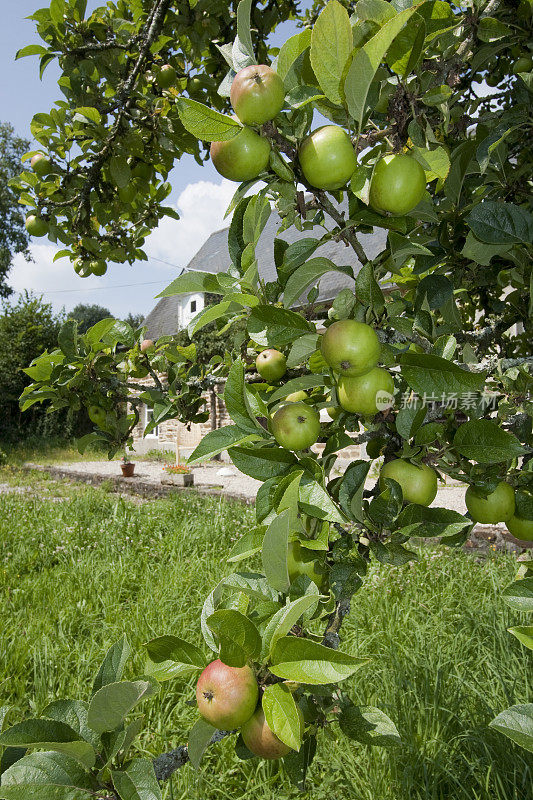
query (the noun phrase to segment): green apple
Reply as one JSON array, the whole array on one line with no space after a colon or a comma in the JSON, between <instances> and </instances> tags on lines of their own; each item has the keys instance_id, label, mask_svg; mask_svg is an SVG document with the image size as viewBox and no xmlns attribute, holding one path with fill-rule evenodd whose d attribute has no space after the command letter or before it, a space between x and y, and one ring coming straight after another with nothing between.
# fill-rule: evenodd
<instances>
[{"instance_id":1,"label":"green apple","mask_svg":"<svg viewBox=\"0 0 533 800\"><path fill-rule=\"evenodd\" d=\"M38 215L34 214L31 214L26 217L25 226L26 229L29 234L34 237L42 237L48 234L49 227L47 221Z\"/></svg>"},{"instance_id":2,"label":"green apple","mask_svg":"<svg viewBox=\"0 0 533 800\"><path fill-rule=\"evenodd\" d=\"M161 67L156 73L156 83L160 88L167 89L174 85L175 85L177 76L174 68L171 65L167 64Z\"/></svg>"},{"instance_id":3,"label":"green apple","mask_svg":"<svg viewBox=\"0 0 533 800\"><path fill-rule=\"evenodd\" d=\"M283 402L303 402L309 398L306 392L302 390L293 392L286 396Z\"/></svg>"},{"instance_id":4,"label":"green apple","mask_svg":"<svg viewBox=\"0 0 533 800\"><path fill-rule=\"evenodd\" d=\"M231 86L230 99L233 108L238 118L247 125L261 125L275 117L283 108L285 97L285 90L283 82L279 75L270 67L266 65L250 65L237 72Z\"/></svg>"},{"instance_id":5,"label":"green apple","mask_svg":"<svg viewBox=\"0 0 533 800\"><path fill-rule=\"evenodd\" d=\"M326 410L328 414L331 418L332 420L336 420L340 415L342 413L342 409L340 407L336 406L327 406Z\"/></svg>"},{"instance_id":6,"label":"green apple","mask_svg":"<svg viewBox=\"0 0 533 800\"><path fill-rule=\"evenodd\" d=\"M388 371L378 366L363 374L355 377L341 376L337 385L337 394L340 404L346 411L366 416L374 416L378 411L383 410L392 404L394 389L394 380Z\"/></svg>"},{"instance_id":7,"label":"green apple","mask_svg":"<svg viewBox=\"0 0 533 800\"><path fill-rule=\"evenodd\" d=\"M528 55L523 55L514 62L513 67L513 73L518 74L524 72L530 72L533 67L533 58Z\"/></svg>"},{"instance_id":8,"label":"green apple","mask_svg":"<svg viewBox=\"0 0 533 800\"><path fill-rule=\"evenodd\" d=\"M288 549L287 562L289 578L291 583L301 575L305 575L316 584L319 589L322 588L325 577L325 571L317 557L317 551L310 550L301 545L299 541L289 542Z\"/></svg>"},{"instance_id":9,"label":"green apple","mask_svg":"<svg viewBox=\"0 0 533 800\"><path fill-rule=\"evenodd\" d=\"M377 365L381 351L381 346L375 331L367 324L351 319L336 321L327 328L321 342L321 352L328 365L336 372L343 376L355 377L371 370Z\"/></svg>"},{"instance_id":10,"label":"green apple","mask_svg":"<svg viewBox=\"0 0 533 800\"><path fill-rule=\"evenodd\" d=\"M507 522L514 515L515 507L515 496L513 488L507 483L502 481L497 485L496 489L485 497L472 486L469 486L465 494L465 502L468 510L473 520L482 523L487 523Z\"/></svg>"},{"instance_id":11,"label":"green apple","mask_svg":"<svg viewBox=\"0 0 533 800\"><path fill-rule=\"evenodd\" d=\"M286 360L285 355L273 348L268 348L259 353L256 359L256 368L261 377L270 382L277 382L282 378L286 371Z\"/></svg>"},{"instance_id":12,"label":"green apple","mask_svg":"<svg viewBox=\"0 0 533 800\"><path fill-rule=\"evenodd\" d=\"M106 421L107 414L105 410L99 406L95 405L90 405L88 408L88 415L90 419L93 423L99 427L103 427Z\"/></svg>"},{"instance_id":13,"label":"green apple","mask_svg":"<svg viewBox=\"0 0 533 800\"><path fill-rule=\"evenodd\" d=\"M96 259L90 261L88 266L92 274L98 276L102 276L106 273L107 269L107 265L104 259Z\"/></svg>"},{"instance_id":14,"label":"green apple","mask_svg":"<svg viewBox=\"0 0 533 800\"><path fill-rule=\"evenodd\" d=\"M52 164L50 160L45 155L41 153L36 153L31 159L31 166L34 172L40 177L44 177L49 174L52 170Z\"/></svg>"},{"instance_id":15,"label":"green apple","mask_svg":"<svg viewBox=\"0 0 533 800\"><path fill-rule=\"evenodd\" d=\"M383 490L387 487L383 479L390 478L397 482L402 489L404 503L413 503L428 506L433 502L437 493L437 473L432 468L425 464L416 465L404 459L396 459L385 463L380 472L380 485Z\"/></svg>"},{"instance_id":16,"label":"green apple","mask_svg":"<svg viewBox=\"0 0 533 800\"><path fill-rule=\"evenodd\" d=\"M403 215L414 209L423 198L426 185L426 179L424 169L414 158L405 154L388 154L380 159L375 166L371 181L369 198L371 206L378 212L389 212L395 216Z\"/></svg>"},{"instance_id":17,"label":"green apple","mask_svg":"<svg viewBox=\"0 0 533 800\"><path fill-rule=\"evenodd\" d=\"M248 721L256 709L258 698L258 684L253 670L247 665L241 668L230 667L218 659L209 664L203 671L198 680L196 688L196 696L198 709L203 719L219 730L232 730L241 726Z\"/></svg>"},{"instance_id":18,"label":"green apple","mask_svg":"<svg viewBox=\"0 0 533 800\"><path fill-rule=\"evenodd\" d=\"M515 538L526 541L533 541L533 520L522 518L514 515L505 522L506 526L508 530Z\"/></svg>"},{"instance_id":19,"label":"green apple","mask_svg":"<svg viewBox=\"0 0 533 800\"><path fill-rule=\"evenodd\" d=\"M343 128L333 125L326 125L314 131L305 138L299 147L299 163L307 182L314 187L327 190L335 190L340 188L348 182L357 165L356 155L350 138Z\"/></svg>"},{"instance_id":20,"label":"green apple","mask_svg":"<svg viewBox=\"0 0 533 800\"><path fill-rule=\"evenodd\" d=\"M274 414L271 420L271 430L278 444L289 450L303 450L308 448L316 442L320 434L320 417L315 408L305 403L289 403L278 409Z\"/></svg>"},{"instance_id":21,"label":"green apple","mask_svg":"<svg viewBox=\"0 0 533 800\"><path fill-rule=\"evenodd\" d=\"M241 728L241 733L246 747L254 754L265 759L278 759L286 755L291 752L291 748L280 740L272 731L268 725L262 708L259 706L253 715ZM301 731L303 732L304 721L303 716L299 708L297 706L300 719Z\"/></svg>"},{"instance_id":22,"label":"green apple","mask_svg":"<svg viewBox=\"0 0 533 800\"><path fill-rule=\"evenodd\" d=\"M81 258L77 258L73 263L74 270L80 277L85 278L93 275L89 261Z\"/></svg>"},{"instance_id":23,"label":"green apple","mask_svg":"<svg viewBox=\"0 0 533 800\"><path fill-rule=\"evenodd\" d=\"M210 149L211 159L216 170L224 177L230 180L238 182L254 179L268 167L270 152L270 145L267 139L259 135L249 127L244 127L237 135L228 141L212 142Z\"/></svg>"}]
</instances>

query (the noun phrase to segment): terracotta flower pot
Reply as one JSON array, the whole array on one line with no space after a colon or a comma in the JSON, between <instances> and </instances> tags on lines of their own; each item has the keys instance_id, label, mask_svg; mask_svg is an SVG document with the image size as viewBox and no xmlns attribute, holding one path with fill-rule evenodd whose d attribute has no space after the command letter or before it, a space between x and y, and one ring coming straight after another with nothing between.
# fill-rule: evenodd
<instances>
[{"instance_id":1,"label":"terracotta flower pot","mask_svg":"<svg viewBox=\"0 0 533 800\"><path fill-rule=\"evenodd\" d=\"M122 463L121 466L122 473L123 477L132 477L134 474L135 464L133 463Z\"/></svg>"}]
</instances>

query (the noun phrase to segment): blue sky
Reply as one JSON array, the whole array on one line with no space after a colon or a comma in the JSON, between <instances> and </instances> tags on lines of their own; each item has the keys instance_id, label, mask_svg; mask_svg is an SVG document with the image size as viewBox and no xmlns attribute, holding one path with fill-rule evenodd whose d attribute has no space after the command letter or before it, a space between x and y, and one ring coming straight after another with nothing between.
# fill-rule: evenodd
<instances>
[{"instance_id":1,"label":"blue sky","mask_svg":"<svg viewBox=\"0 0 533 800\"><path fill-rule=\"evenodd\" d=\"M209 163L201 167L190 157L184 157L170 177L173 189L169 202L176 205L182 217L180 222L166 218L147 241L146 250L150 260L132 266L110 264L106 276L83 279L76 275L67 260L52 261L57 249L45 239L34 240L32 247L33 262L28 263L17 255L9 280L11 286L18 292L28 289L40 294L58 310L64 306L68 311L78 303L97 303L107 307L115 316L124 316L129 312L147 313L154 305L154 296L176 277L212 231L222 228L224 211L237 185L222 179ZM61 95L57 86L58 70L54 63L48 67L41 82L38 73L38 60L34 56L14 61L16 51L28 44L40 41L32 21L25 18L44 5L47 0L8 0L3 3L2 25L0 29L0 73L3 77L0 87L0 120L10 122L19 135L31 138L30 123L34 113L47 111ZM281 25L272 39L276 45L296 31L292 22ZM89 0L89 10L104 3Z\"/></svg>"}]
</instances>

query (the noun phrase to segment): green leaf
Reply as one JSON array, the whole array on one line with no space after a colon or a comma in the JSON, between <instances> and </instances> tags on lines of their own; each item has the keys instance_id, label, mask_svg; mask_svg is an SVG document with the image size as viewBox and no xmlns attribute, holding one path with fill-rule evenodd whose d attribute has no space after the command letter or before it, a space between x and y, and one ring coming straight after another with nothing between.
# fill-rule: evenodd
<instances>
[{"instance_id":1,"label":"green leaf","mask_svg":"<svg viewBox=\"0 0 533 800\"><path fill-rule=\"evenodd\" d=\"M230 453L232 462L239 471L257 480L264 481L284 474L298 461L292 452L279 447L251 447L239 446L232 448Z\"/></svg>"},{"instance_id":2,"label":"green leaf","mask_svg":"<svg viewBox=\"0 0 533 800\"><path fill-rule=\"evenodd\" d=\"M186 130L197 138L206 141L226 141L232 139L243 130L242 125L231 117L224 115L196 101L180 96L176 101L179 117Z\"/></svg>"},{"instance_id":3,"label":"green leaf","mask_svg":"<svg viewBox=\"0 0 533 800\"><path fill-rule=\"evenodd\" d=\"M303 478L300 486L299 495L299 503L302 510L311 516L322 520L326 520L342 524L346 522L345 518L340 512L328 493L318 482L307 478Z\"/></svg>"},{"instance_id":4,"label":"green leaf","mask_svg":"<svg viewBox=\"0 0 533 800\"><path fill-rule=\"evenodd\" d=\"M286 680L291 680L312 685L320 685L339 682L351 676L355 671L368 662L368 659L355 657L327 647L312 641L295 637L285 637L278 640L272 654L272 664L270 669L273 674Z\"/></svg>"},{"instance_id":5,"label":"green leaf","mask_svg":"<svg viewBox=\"0 0 533 800\"><path fill-rule=\"evenodd\" d=\"M529 577L515 582L506 587L502 593L502 597L505 602L515 610L528 613L533 612L533 578Z\"/></svg>"},{"instance_id":6,"label":"green leaf","mask_svg":"<svg viewBox=\"0 0 533 800\"><path fill-rule=\"evenodd\" d=\"M386 61L393 72L404 78L414 71L420 60L423 51L426 32L426 27L424 19L418 14L414 14L409 25L405 26L397 35L388 51Z\"/></svg>"},{"instance_id":7,"label":"green leaf","mask_svg":"<svg viewBox=\"0 0 533 800\"><path fill-rule=\"evenodd\" d=\"M533 216L524 208L510 203L499 201L486 201L475 206L466 217L467 224L478 239L489 244L498 244L531 243L533 239Z\"/></svg>"},{"instance_id":8,"label":"green leaf","mask_svg":"<svg viewBox=\"0 0 533 800\"><path fill-rule=\"evenodd\" d=\"M205 292L219 294L225 293L219 282L216 274L207 272L195 271L185 271L175 279L169 286L156 296L158 298L198 292Z\"/></svg>"},{"instance_id":9,"label":"green leaf","mask_svg":"<svg viewBox=\"0 0 533 800\"><path fill-rule=\"evenodd\" d=\"M506 629L513 635L525 646L529 649L533 651L533 624L528 626L517 626Z\"/></svg>"},{"instance_id":10,"label":"green leaf","mask_svg":"<svg viewBox=\"0 0 533 800\"><path fill-rule=\"evenodd\" d=\"M291 509L286 509L273 519L266 531L262 547L262 557L263 569L269 584L276 590L282 592L287 592L290 584L287 561L289 535L291 531L291 525L292 513Z\"/></svg>"},{"instance_id":11,"label":"green leaf","mask_svg":"<svg viewBox=\"0 0 533 800\"><path fill-rule=\"evenodd\" d=\"M339 724L342 732L349 738L360 742L366 745L388 747L400 745L401 739L396 727L392 720L378 708L352 705L344 706L339 717Z\"/></svg>"},{"instance_id":12,"label":"green leaf","mask_svg":"<svg viewBox=\"0 0 533 800\"><path fill-rule=\"evenodd\" d=\"M315 327L301 315L288 310L268 305L259 305L252 309L248 322L248 331L250 338L260 346L269 347L282 347L294 341L303 335L310 332L315 333Z\"/></svg>"},{"instance_id":13,"label":"green leaf","mask_svg":"<svg viewBox=\"0 0 533 800\"><path fill-rule=\"evenodd\" d=\"M464 257L473 261L483 266L488 266L493 257L502 255L510 250L512 244L488 244L477 239L471 231L469 231L461 253Z\"/></svg>"},{"instance_id":14,"label":"green leaf","mask_svg":"<svg viewBox=\"0 0 533 800\"><path fill-rule=\"evenodd\" d=\"M355 279L355 292L360 302L364 305L372 309L376 315L381 314L384 308L385 303L383 293L375 278L373 267L371 262L367 262L360 270Z\"/></svg>"},{"instance_id":15,"label":"green leaf","mask_svg":"<svg viewBox=\"0 0 533 800\"><path fill-rule=\"evenodd\" d=\"M500 714L488 725L503 734L516 743L527 750L533 753L533 704L511 706Z\"/></svg>"},{"instance_id":16,"label":"green leaf","mask_svg":"<svg viewBox=\"0 0 533 800\"><path fill-rule=\"evenodd\" d=\"M358 460L351 463L345 472L342 478L339 489L339 503L342 509L347 515L351 519L362 522L362 495L366 478L371 465L370 461L362 460Z\"/></svg>"},{"instance_id":17,"label":"green leaf","mask_svg":"<svg viewBox=\"0 0 533 800\"><path fill-rule=\"evenodd\" d=\"M121 771L115 770L111 772L114 787L118 792L121 800L162 800L161 790L155 774L153 763L150 759L146 759L136 758L130 762L125 770Z\"/></svg>"},{"instance_id":18,"label":"green leaf","mask_svg":"<svg viewBox=\"0 0 533 800\"><path fill-rule=\"evenodd\" d=\"M178 637L171 635L165 635L152 640L145 645L147 652L148 660L145 666L145 674L150 677L160 682L198 670L205 666L205 659L201 651L195 646Z\"/></svg>"},{"instance_id":19,"label":"green leaf","mask_svg":"<svg viewBox=\"0 0 533 800\"><path fill-rule=\"evenodd\" d=\"M237 10L237 35L232 50L233 63L235 71L238 71L246 66L256 63L252 43L250 27L250 17L252 0L240 0Z\"/></svg>"},{"instance_id":20,"label":"green leaf","mask_svg":"<svg viewBox=\"0 0 533 800\"><path fill-rule=\"evenodd\" d=\"M131 653L131 648L125 633L119 640L110 647L100 667L94 682L92 690L93 695L104 686L110 683L114 683L120 681L127 661Z\"/></svg>"},{"instance_id":21,"label":"green leaf","mask_svg":"<svg viewBox=\"0 0 533 800\"><path fill-rule=\"evenodd\" d=\"M278 55L276 70L278 75L284 80L293 64L298 57L303 52L310 46L311 40L311 29L308 28L286 40L282 46Z\"/></svg>"},{"instance_id":22,"label":"green leaf","mask_svg":"<svg viewBox=\"0 0 533 800\"><path fill-rule=\"evenodd\" d=\"M258 429L261 428L261 436L265 433L255 418L253 418L246 398L244 365L242 361L239 359L234 361L229 371L224 391L224 400L228 414L241 430L251 433L258 433Z\"/></svg>"},{"instance_id":23,"label":"green leaf","mask_svg":"<svg viewBox=\"0 0 533 800\"><path fill-rule=\"evenodd\" d=\"M42 716L48 719L53 719L67 724L84 739L89 742L96 748L98 745L98 737L95 732L90 729L87 723L88 708L88 704L78 700L62 699L51 703L43 709Z\"/></svg>"},{"instance_id":24,"label":"green leaf","mask_svg":"<svg viewBox=\"0 0 533 800\"><path fill-rule=\"evenodd\" d=\"M465 423L458 428L453 439L453 448L466 458L483 464L497 463L509 460L526 452L515 435L500 428L498 424L492 421L483 419L481 420L473 420Z\"/></svg>"},{"instance_id":25,"label":"green leaf","mask_svg":"<svg viewBox=\"0 0 533 800\"><path fill-rule=\"evenodd\" d=\"M430 182L436 178L443 182L446 179L449 172L451 163L447 151L442 147L437 147L432 150L426 148L414 146L410 152L411 156L420 163L424 170L426 175L426 181Z\"/></svg>"},{"instance_id":26,"label":"green leaf","mask_svg":"<svg viewBox=\"0 0 533 800\"><path fill-rule=\"evenodd\" d=\"M250 660L254 660L259 656L261 648L261 637L255 625L248 617L236 610L230 609L219 609L207 618L207 625L220 642L220 658L222 662L232 667L242 667Z\"/></svg>"},{"instance_id":27,"label":"green leaf","mask_svg":"<svg viewBox=\"0 0 533 800\"><path fill-rule=\"evenodd\" d=\"M114 730L123 723L126 716L140 701L156 692L153 682L139 681L134 682L124 681L121 682L109 683L96 692L90 703L88 713L88 725L98 733Z\"/></svg>"},{"instance_id":28,"label":"green leaf","mask_svg":"<svg viewBox=\"0 0 533 800\"><path fill-rule=\"evenodd\" d=\"M416 504L410 504L405 507L396 520L395 528L400 531L402 535L408 536L427 537L450 536L457 534L473 524L471 520L457 512L450 509L434 507L430 508Z\"/></svg>"},{"instance_id":29,"label":"green leaf","mask_svg":"<svg viewBox=\"0 0 533 800\"><path fill-rule=\"evenodd\" d=\"M110 160L109 164L110 168L111 176L116 186L123 188L127 186L132 180L132 172L126 158L122 156L113 156Z\"/></svg>"},{"instance_id":30,"label":"green leaf","mask_svg":"<svg viewBox=\"0 0 533 800\"><path fill-rule=\"evenodd\" d=\"M202 757L211 741L216 729L200 717L195 723L189 733L188 740L188 752L190 761L194 769L198 770Z\"/></svg>"},{"instance_id":31,"label":"green leaf","mask_svg":"<svg viewBox=\"0 0 533 800\"><path fill-rule=\"evenodd\" d=\"M436 395L436 399L441 400L443 395L458 394L466 392L479 391L483 388L485 380L485 374L471 372L443 358L434 355L413 353L404 353L400 359L401 371L404 378L410 387L421 396Z\"/></svg>"},{"instance_id":32,"label":"green leaf","mask_svg":"<svg viewBox=\"0 0 533 800\"><path fill-rule=\"evenodd\" d=\"M494 17L484 17L479 20L476 32L477 38L484 42L492 42L507 36L511 35L512 31L509 27Z\"/></svg>"},{"instance_id":33,"label":"green leaf","mask_svg":"<svg viewBox=\"0 0 533 800\"><path fill-rule=\"evenodd\" d=\"M344 88L348 110L350 114L358 124L359 129L361 129L366 108L369 89L378 68L391 44L407 22L416 11L419 6L414 6L404 10L391 19L362 47L356 51L347 73Z\"/></svg>"},{"instance_id":34,"label":"green leaf","mask_svg":"<svg viewBox=\"0 0 533 800\"><path fill-rule=\"evenodd\" d=\"M241 561L253 555L261 550L265 529L264 525L247 532L241 537L236 542L232 548L230 554L227 559L229 563Z\"/></svg>"},{"instance_id":35,"label":"green leaf","mask_svg":"<svg viewBox=\"0 0 533 800\"><path fill-rule=\"evenodd\" d=\"M81 107L74 110L73 121L76 122L101 124L101 116L99 112L96 108L92 107Z\"/></svg>"},{"instance_id":36,"label":"green leaf","mask_svg":"<svg viewBox=\"0 0 533 800\"><path fill-rule=\"evenodd\" d=\"M302 717L298 709L292 693L286 685L278 683L268 687L265 691L262 698L262 706L268 726L277 737L289 747L298 752L301 746L304 726Z\"/></svg>"},{"instance_id":37,"label":"green leaf","mask_svg":"<svg viewBox=\"0 0 533 800\"><path fill-rule=\"evenodd\" d=\"M17 51L15 56L15 60L25 57L33 55L46 55L49 51L44 47L37 44L33 44L25 47Z\"/></svg>"},{"instance_id":38,"label":"green leaf","mask_svg":"<svg viewBox=\"0 0 533 800\"><path fill-rule=\"evenodd\" d=\"M277 641L286 636L306 611L313 607L316 607L318 600L318 594L310 593L296 599L277 611L269 621L263 635L262 655L265 657L271 653Z\"/></svg>"},{"instance_id":39,"label":"green leaf","mask_svg":"<svg viewBox=\"0 0 533 800\"><path fill-rule=\"evenodd\" d=\"M7 747L37 748L51 750L67 754L79 761L86 767L90 768L94 766L96 755L93 746L65 722L52 719L33 718L25 720L0 734L0 745Z\"/></svg>"},{"instance_id":40,"label":"green leaf","mask_svg":"<svg viewBox=\"0 0 533 800\"><path fill-rule=\"evenodd\" d=\"M387 22L395 16L396 11L392 3L385 0L358 0L356 7L356 14L359 20L364 21L370 21L380 26Z\"/></svg>"},{"instance_id":41,"label":"green leaf","mask_svg":"<svg viewBox=\"0 0 533 800\"><path fill-rule=\"evenodd\" d=\"M72 358L76 355L78 342L77 331L77 323L73 320L67 320L62 326L58 335L58 343L61 350L65 356Z\"/></svg>"},{"instance_id":42,"label":"green leaf","mask_svg":"<svg viewBox=\"0 0 533 800\"><path fill-rule=\"evenodd\" d=\"M0 799L5 800L71 800L83 800L94 797L93 787L88 774L76 760L62 753L52 752L35 752L20 759L3 773L0 788Z\"/></svg>"},{"instance_id":43,"label":"green leaf","mask_svg":"<svg viewBox=\"0 0 533 800\"><path fill-rule=\"evenodd\" d=\"M188 464L200 463L204 461L209 460L221 452L239 445L259 439L258 435L251 434L243 430L236 425L232 425L211 431L205 435L200 443L189 457L187 461Z\"/></svg>"},{"instance_id":44,"label":"green leaf","mask_svg":"<svg viewBox=\"0 0 533 800\"><path fill-rule=\"evenodd\" d=\"M324 386L324 375L304 375L300 377L292 379L268 396L268 403L274 403L283 399L293 392L301 390L305 390L320 386Z\"/></svg>"},{"instance_id":45,"label":"green leaf","mask_svg":"<svg viewBox=\"0 0 533 800\"><path fill-rule=\"evenodd\" d=\"M321 277L326 274L333 271L340 272L353 279L353 271L351 267L337 265L329 259L324 257L317 257L311 259L303 264L290 275L285 286L283 295L285 308L290 307L301 298L307 288L312 285L318 285Z\"/></svg>"},{"instance_id":46,"label":"green leaf","mask_svg":"<svg viewBox=\"0 0 533 800\"><path fill-rule=\"evenodd\" d=\"M338 105L341 101L340 85L346 63L353 49L353 39L349 16L345 8L336 0L329 0L313 26L311 40L310 55L311 65L322 90L330 101Z\"/></svg>"}]
</instances>

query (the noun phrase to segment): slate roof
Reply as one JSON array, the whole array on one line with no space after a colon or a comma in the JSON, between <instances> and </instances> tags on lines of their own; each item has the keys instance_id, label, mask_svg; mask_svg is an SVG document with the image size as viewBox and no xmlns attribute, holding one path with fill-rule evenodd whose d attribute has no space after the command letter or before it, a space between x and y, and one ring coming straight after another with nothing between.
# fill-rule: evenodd
<instances>
[{"instance_id":1,"label":"slate roof","mask_svg":"<svg viewBox=\"0 0 533 800\"><path fill-rule=\"evenodd\" d=\"M228 227L213 233L190 261L186 269L209 272L218 272L227 271L231 263L228 250ZM154 339L164 335L170 335L177 332L178 307L178 297L174 296L161 299L144 320L148 337ZM273 241L277 237L281 221L279 215L273 210L256 247L256 253L260 277L267 281L275 281L276 275ZM313 257L323 255L339 265L350 265L356 275L362 266L352 249L341 242L329 241L322 245L313 253ZM353 288L355 282L343 273L329 272L320 279L318 302L325 302L333 300L342 288ZM386 242L387 230L375 229L372 234L359 234L359 239L368 257L372 259L383 250ZM293 227L280 233L279 237L290 243L303 238L320 238L324 232L323 227L318 227L302 232Z\"/></svg>"}]
</instances>

